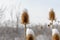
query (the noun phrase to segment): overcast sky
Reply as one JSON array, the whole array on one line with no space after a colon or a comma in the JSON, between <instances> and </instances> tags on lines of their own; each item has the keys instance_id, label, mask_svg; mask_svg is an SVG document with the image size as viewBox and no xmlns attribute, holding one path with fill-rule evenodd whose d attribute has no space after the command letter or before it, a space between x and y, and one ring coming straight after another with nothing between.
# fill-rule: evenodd
<instances>
[{"instance_id":1,"label":"overcast sky","mask_svg":"<svg viewBox=\"0 0 60 40\"><path fill-rule=\"evenodd\" d=\"M48 20L49 8L53 8L55 12L56 16L57 19L60 20L60 0L23 0L21 1L21 5L22 7L20 8L27 8L29 13L30 18L30 22L36 23L40 23L38 22L43 23L48 22L49 18Z\"/></svg>"},{"instance_id":2,"label":"overcast sky","mask_svg":"<svg viewBox=\"0 0 60 40\"><path fill-rule=\"evenodd\" d=\"M13 20L17 19L16 18L16 12L17 14L20 10L20 16L22 11L25 7L28 11L28 13L30 18L28 19L30 19L30 23L43 23L48 22L49 18L48 20L49 8L53 8L55 12L56 16L57 19L60 20L60 0L0 0L0 10L2 8L3 11L5 7L6 9L6 11L4 11L5 16L7 17L3 19L7 20L10 19L11 20L10 14L12 9L13 13ZM1 14L1 13L0 12L0 14Z\"/></svg>"}]
</instances>

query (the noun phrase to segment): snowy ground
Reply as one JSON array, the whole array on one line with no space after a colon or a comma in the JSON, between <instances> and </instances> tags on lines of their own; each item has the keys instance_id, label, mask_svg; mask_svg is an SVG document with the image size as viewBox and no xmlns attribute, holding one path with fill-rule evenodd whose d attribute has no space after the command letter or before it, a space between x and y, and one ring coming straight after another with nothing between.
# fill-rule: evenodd
<instances>
[{"instance_id":1,"label":"snowy ground","mask_svg":"<svg viewBox=\"0 0 60 40\"><path fill-rule=\"evenodd\" d=\"M19 29L19 33L18 34L15 28L5 27L0 27L0 40L15 40L19 38L20 40L24 40L25 39L21 37L24 37L24 29Z\"/></svg>"},{"instance_id":2,"label":"snowy ground","mask_svg":"<svg viewBox=\"0 0 60 40\"><path fill-rule=\"evenodd\" d=\"M17 33L16 28L8 27L0 27L0 40L25 40L24 36L25 32L24 33L24 28L18 28L18 32ZM42 30L41 27L37 26L38 27L28 27L32 29L33 29L34 33L35 31L36 40L51 40L51 36L52 32L50 28L46 27L42 27L44 28ZM60 28L58 26L57 28L59 29L59 33L60 32Z\"/></svg>"}]
</instances>

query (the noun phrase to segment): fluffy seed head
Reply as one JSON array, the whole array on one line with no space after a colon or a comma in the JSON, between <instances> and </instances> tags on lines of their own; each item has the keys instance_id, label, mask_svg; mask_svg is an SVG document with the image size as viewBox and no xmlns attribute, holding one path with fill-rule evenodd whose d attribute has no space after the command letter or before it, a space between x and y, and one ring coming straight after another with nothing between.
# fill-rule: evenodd
<instances>
[{"instance_id":1,"label":"fluffy seed head","mask_svg":"<svg viewBox=\"0 0 60 40\"><path fill-rule=\"evenodd\" d=\"M24 24L28 24L29 22L29 16L27 10L28 9L25 9L22 14L21 19L21 23Z\"/></svg>"},{"instance_id":2,"label":"fluffy seed head","mask_svg":"<svg viewBox=\"0 0 60 40\"><path fill-rule=\"evenodd\" d=\"M26 40L34 40L35 38L34 31L31 29L27 28L26 33Z\"/></svg>"},{"instance_id":3,"label":"fluffy seed head","mask_svg":"<svg viewBox=\"0 0 60 40\"><path fill-rule=\"evenodd\" d=\"M52 29L52 40L59 40L59 31L56 29Z\"/></svg>"},{"instance_id":4,"label":"fluffy seed head","mask_svg":"<svg viewBox=\"0 0 60 40\"><path fill-rule=\"evenodd\" d=\"M34 36L34 31L32 29L28 28L27 27L26 34L26 35L31 34Z\"/></svg>"},{"instance_id":5,"label":"fluffy seed head","mask_svg":"<svg viewBox=\"0 0 60 40\"><path fill-rule=\"evenodd\" d=\"M52 40L59 40L59 35L57 34L55 34L52 36Z\"/></svg>"},{"instance_id":6,"label":"fluffy seed head","mask_svg":"<svg viewBox=\"0 0 60 40\"><path fill-rule=\"evenodd\" d=\"M52 35L57 34L59 34L59 31L56 29L52 29Z\"/></svg>"},{"instance_id":7,"label":"fluffy seed head","mask_svg":"<svg viewBox=\"0 0 60 40\"><path fill-rule=\"evenodd\" d=\"M53 21L54 19L55 21L55 13L52 8L51 10L50 8L49 16L49 20Z\"/></svg>"},{"instance_id":8,"label":"fluffy seed head","mask_svg":"<svg viewBox=\"0 0 60 40\"><path fill-rule=\"evenodd\" d=\"M30 34L26 36L26 40L34 40L34 36L31 34Z\"/></svg>"}]
</instances>

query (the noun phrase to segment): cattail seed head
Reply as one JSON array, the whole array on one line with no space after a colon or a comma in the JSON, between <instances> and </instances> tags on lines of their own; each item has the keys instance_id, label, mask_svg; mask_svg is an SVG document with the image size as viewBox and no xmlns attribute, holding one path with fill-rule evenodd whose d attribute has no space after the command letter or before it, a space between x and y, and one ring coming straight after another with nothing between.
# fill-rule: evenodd
<instances>
[{"instance_id":1,"label":"cattail seed head","mask_svg":"<svg viewBox=\"0 0 60 40\"><path fill-rule=\"evenodd\" d=\"M27 10L25 9L22 14L21 19L21 23L24 24L28 24L29 22L29 16Z\"/></svg>"},{"instance_id":2,"label":"cattail seed head","mask_svg":"<svg viewBox=\"0 0 60 40\"><path fill-rule=\"evenodd\" d=\"M52 40L60 40L59 35L59 31L56 29L52 29Z\"/></svg>"},{"instance_id":3,"label":"cattail seed head","mask_svg":"<svg viewBox=\"0 0 60 40\"><path fill-rule=\"evenodd\" d=\"M33 30L29 28L27 28L26 33L26 40L35 40L35 35Z\"/></svg>"},{"instance_id":4,"label":"cattail seed head","mask_svg":"<svg viewBox=\"0 0 60 40\"><path fill-rule=\"evenodd\" d=\"M55 13L52 8L51 10L50 8L49 16L49 20L53 21L54 19L55 21Z\"/></svg>"},{"instance_id":5,"label":"cattail seed head","mask_svg":"<svg viewBox=\"0 0 60 40\"><path fill-rule=\"evenodd\" d=\"M52 36L52 40L59 40L59 35L57 34L55 34Z\"/></svg>"},{"instance_id":6,"label":"cattail seed head","mask_svg":"<svg viewBox=\"0 0 60 40\"><path fill-rule=\"evenodd\" d=\"M34 36L31 34L30 34L26 36L26 40L34 40Z\"/></svg>"}]
</instances>

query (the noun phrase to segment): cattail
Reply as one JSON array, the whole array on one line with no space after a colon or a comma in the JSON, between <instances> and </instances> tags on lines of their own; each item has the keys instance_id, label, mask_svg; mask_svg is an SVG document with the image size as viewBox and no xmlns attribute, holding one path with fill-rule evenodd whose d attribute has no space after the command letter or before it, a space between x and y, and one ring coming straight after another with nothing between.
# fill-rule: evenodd
<instances>
[{"instance_id":1,"label":"cattail","mask_svg":"<svg viewBox=\"0 0 60 40\"><path fill-rule=\"evenodd\" d=\"M55 20L55 13L52 8L49 13L49 21L50 19L53 23L53 20Z\"/></svg>"},{"instance_id":2,"label":"cattail","mask_svg":"<svg viewBox=\"0 0 60 40\"><path fill-rule=\"evenodd\" d=\"M23 11L23 13L21 17L22 17L21 22L23 24L28 24L29 22L29 18L28 20L29 17L27 12Z\"/></svg>"},{"instance_id":3,"label":"cattail","mask_svg":"<svg viewBox=\"0 0 60 40\"><path fill-rule=\"evenodd\" d=\"M26 40L35 40L35 35L33 30L28 28L27 27L26 36Z\"/></svg>"},{"instance_id":4,"label":"cattail","mask_svg":"<svg viewBox=\"0 0 60 40\"><path fill-rule=\"evenodd\" d=\"M55 13L52 8L51 10L50 8L49 17L49 21L50 19L52 23L50 25L54 26L53 25L53 20L55 20ZM54 27L53 26L53 28L54 28Z\"/></svg>"},{"instance_id":5,"label":"cattail","mask_svg":"<svg viewBox=\"0 0 60 40\"><path fill-rule=\"evenodd\" d=\"M24 9L24 10L21 17L21 23L25 25L25 33L26 31L26 24L30 23L29 22L29 16L27 10L28 9ZM26 37L26 32L25 35Z\"/></svg>"},{"instance_id":6,"label":"cattail","mask_svg":"<svg viewBox=\"0 0 60 40\"><path fill-rule=\"evenodd\" d=\"M52 40L60 40L59 37L59 31L56 29L52 29Z\"/></svg>"},{"instance_id":7,"label":"cattail","mask_svg":"<svg viewBox=\"0 0 60 40\"><path fill-rule=\"evenodd\" d=\"M34 40L34 38L32 34L30 34L26 36L26 40Z\"/></svg>"}]
</instances>

